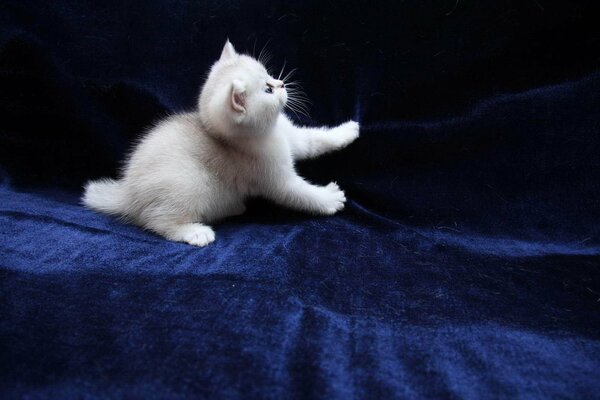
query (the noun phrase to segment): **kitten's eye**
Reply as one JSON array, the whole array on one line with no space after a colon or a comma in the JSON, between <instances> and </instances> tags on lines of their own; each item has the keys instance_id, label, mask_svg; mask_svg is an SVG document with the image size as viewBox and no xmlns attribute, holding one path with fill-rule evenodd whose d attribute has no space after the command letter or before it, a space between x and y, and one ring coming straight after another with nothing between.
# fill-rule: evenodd
<instances>
[{"instance_id":1,"label":"kitten's eye","mask_svg":"<svg viewBox=\"0 0 600 400\"><path fill-rule=\"evenodd\" d=\"M266 89L265 87L265 92L270 94L274 92L273 91L272 87L269 86L268 85Z\"/></svg>"}]
</instances>

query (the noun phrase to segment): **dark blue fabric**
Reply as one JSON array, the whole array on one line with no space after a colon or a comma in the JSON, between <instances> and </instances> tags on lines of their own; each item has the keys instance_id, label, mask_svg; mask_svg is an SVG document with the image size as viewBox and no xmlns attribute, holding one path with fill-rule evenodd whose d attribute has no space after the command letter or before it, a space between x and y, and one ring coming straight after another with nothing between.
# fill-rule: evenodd
<instances>
[{"instance_id":1,"label":"dark blue fabric","mask_svg":"<svg viewBox=\"0 0 600 400\"><path fill-rule=\"evenodd\" d=\"M598 12L591 1L409 1L379 6L357 2L297 1L14 1L3 1L0 10L0 398L467 398L597 398L600 391L600 85ZM303 175L317 182L339 181L350 199L344 212L329 218L309 217L254 199L245 215L216 225L217 242L203 249L171 242L79 206L81 184L92 177L114 176L129 145L143 130L168 113L192 109L204 75L228 36L239 49L258 52L267 41L277 69L285 58L297 73L312 101L311 120L298 118L298 122L333 125L353 117L362 121L361 138L346 150L298 166Z\"/></svg>"}]
</instances>

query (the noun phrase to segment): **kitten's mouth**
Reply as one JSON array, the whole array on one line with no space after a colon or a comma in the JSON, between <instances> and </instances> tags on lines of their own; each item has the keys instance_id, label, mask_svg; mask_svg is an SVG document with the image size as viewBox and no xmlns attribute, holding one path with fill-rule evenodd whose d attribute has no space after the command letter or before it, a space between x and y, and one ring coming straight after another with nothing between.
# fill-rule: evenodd
<instances>
[{"instance_id":1,"label":"kitten's mouth","mask_svg":"<svg viewBox=\"0 0 600 400\"><path fill-rule=\"evenodd\" d=\"M283 109L287 104L288 96L287 92L283 87L282 91L282 95L279 97L280 103Z\"/></svg>"}]
</instances>

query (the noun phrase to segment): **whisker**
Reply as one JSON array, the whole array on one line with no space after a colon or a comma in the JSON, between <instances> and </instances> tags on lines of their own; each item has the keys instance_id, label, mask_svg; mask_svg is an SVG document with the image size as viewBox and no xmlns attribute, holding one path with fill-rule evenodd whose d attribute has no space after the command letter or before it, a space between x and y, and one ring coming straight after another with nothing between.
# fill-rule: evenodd
<instances>
[{"instance_id":1,"label":"whisker","mask_svg":"<svg viewBox=\"0 0 600 400\"><path fill-rule=\"evenodd\" d=\"M298 84L291 84L285 83L286 87L289 86L290 86L291 89L296 90L302 90L302 87Z\"/></svg>"},{"instance_id":2,"label":"whisker","mask_svg":"<svg viewBox=\"0 0 600 400\"><path fill-rule=\"evenodd\" d=\"M288 92L288 98L290 98L294 100L304 102L311 103L310 99L306 96L304 94L300 94L292 92Z\"/></svg>"},{"instance_id":3,"label":"whisker","mask_svg":"<svg viewBox=\"0 0 600 400\"><path fill-rule=\"evenodd\" d=\"M306 106L302 101L292 98L288 97L288 102L291 104L300 106L304 107Z\"/></svg>"},{"instance_id":4,"label":"whisker","mask_svg":"<svg viewBox=\"0 0 600 400\"><path fill-rule=\"evenodd\" d=\"M265 51L262 60L259 60L265 67L269 73L269 75L272 75L272 68L268 66L268 65L272 58L272 55L267 51Z\"/></svg>"},{"instance_id":5,"label":"whisker","mask_svg":"<svg viewBox=\"0 0 600 400\"><path fill-rule=\"evenodd\" d=\"M286 65L286 59L284 59L284 62L279 74L277 79L280 80L282 74Z\"/></svg>"},{"instance_id":6,"label":"whisker","mask_svg":"<svg viewBox=\"0 0 600 400\"><path fill-rule=\"evenodd\" d=\"M309 116L309 111L307 109L296 107L298 106L291 106L290 109L294 109L296 112L304 115Z\"/></svg>"},{"instance_id":7,"label":"whisker","mask_svg":"<svg viewBox=\"0 0 600 400\"><path fill-rule=\"evenodd\" d=\"M311 100L305 95L297 93L289 92L288 93L288 97L300 102L311 104L312 104Z\"/></svg>"},{"instance_id":8,"label":"whisker","mask_svg":"<svg viewBox=\"0 0 600 400\"><path fill-rule=\"evenodd\" d=\"M297 105L300 107L306 108L308 110L312 104L311 103L295 101L291 101L292 104ZM289 102L289 99L288 100Z\"/></svg>"},{"instance_id":9,"label":"whisker","mask_svg":"<svg viewBox=\"0 0 600 400\"><path fill-rule=\"evenodd\" d=\"M262 57L263 54L266 49L267 46L270 40L270 38L263 46L261 50L257 59L259 61L261 61Z\"/></svg>"},{"instance_id":10,"label":"whisker","mask_svg":"<svg viewBox=\"0 0 600 400\"><path fill-rule=\"evenodd\" d=\"M289 110L296 115L296 117L300 118L301 113L303 115L305 114L300 111L299 111L292 107L288 107Z\"/></svg>"},{"instance_id":11,"label":"whisker","mask_svg":"<svg viewBox=\"0 0 600 400\"><path fill-rule=\"evenodd\" d=\"M292 94L296 95L300 97L304 97L308 98L307 94L304 92L300 90L296 90L296 89L291 88L288 90L288 94Z\"/></svg>"},{"instance_id":12,"label":"whisker","mask_svg":"<svg viewBox=\"0 0 600 400\"><path fill-rule=\"evenodd\" d=\"M267 66L267 65L270 61L272 57L267 48L271 40L272 39L268 39L261 50L257 59L261 64L263 64L269 73L271 76L272 74L270 70Z\"/></svg>"},{"instance_id":13,"label":"whisker","mask_svg":"<svg viewBox=\"0 0 600 400\"><path fill-rule=\"evenodd\" d=\"M286 108L293 112L296 116L299 116L297 112L295 107L290 103L289 102L286 104Z\"/></svg>"},{"instance_id":14,"label":"whisker","mask_svg":"<svg viewBox=\"0 0 600 400\"><path fill-rule=\"evenodd\" d=\"M297 70L297 68L293 68L295 69L290 70L282 80L285 82L287 81L287 79L291 78L293 75Z\"/></svg>"},{"instance_id":15,"label":"whisker","mask_svg":"<svg viewBox=\"0 0 600 400\"><path fill-rule=\"evenodd\" d=\"M307 113L309 112L308 107L303 104L292 101L288 101L290 106L298 110L301 110Z\"/></svg>"},{"instance_id":16,"label":"whisker","mask_svg":"<svg viewBox=\"0 0 600 400\"><path fill-rule=\"evenodd\" d=\"M296 111L291 108L288 107L289 110L295 114L298 118L300 117Z\"/></svg>"},{"instance_id":17,"label":"whisker","mask_svg":"<svg viewBox=\"0 0 600 400\"><path fill-rule=\"evenodd\" d=\"M308 117L306 118L310 118L310 116L306 111L299 109L298 109L295 107L289 107L290 110L297 116L302 115Z\"/></svg>"}]
</instances>

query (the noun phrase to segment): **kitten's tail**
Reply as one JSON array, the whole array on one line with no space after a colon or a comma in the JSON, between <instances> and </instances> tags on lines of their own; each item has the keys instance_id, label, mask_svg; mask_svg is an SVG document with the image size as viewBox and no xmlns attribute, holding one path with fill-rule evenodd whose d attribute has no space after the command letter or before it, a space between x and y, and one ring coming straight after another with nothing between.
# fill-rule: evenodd
<instances>
[{"instance_id":1,"label":"kitten's tail","mask_svg":"<svg viewBox=\"0 0 600 400\"><path fill-rule=\"evenodd\" d=\"M101 179L96 181L90 181L85 185L84 192L82 199L83 204L89 208L98 211L110 214L114 214L118 215L123 213L125 204L125 198L123 189L121 183L112 179Z\"/></svg>"}]
</instances>

